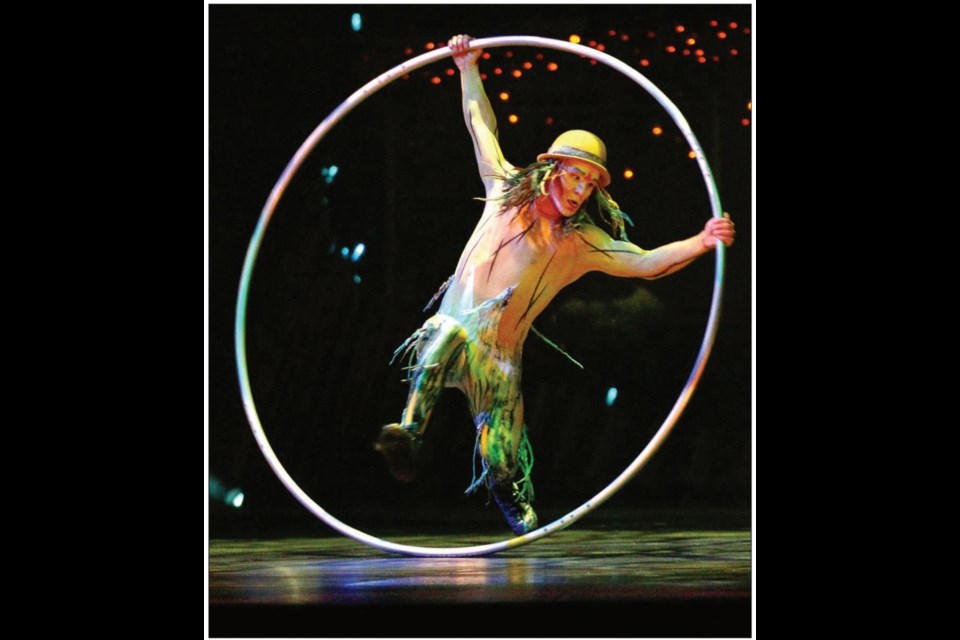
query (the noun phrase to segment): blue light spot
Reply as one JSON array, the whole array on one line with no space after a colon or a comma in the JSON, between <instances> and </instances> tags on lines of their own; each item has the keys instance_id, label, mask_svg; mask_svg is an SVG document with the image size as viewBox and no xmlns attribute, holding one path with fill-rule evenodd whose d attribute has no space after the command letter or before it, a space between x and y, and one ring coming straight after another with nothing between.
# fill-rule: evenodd
<instances>
[{"instance_id":1,"label":"blue light spot","mask_svg":"<svg viewBox=\"0 0 960 640\"><path fill-rule=\"evenodd\" d=\"M361 278L359 275L355 274L353 277L353 281L354 283L359 285L361 282Z\"/></svg>"},{"instance_id":2,"label":"blue light spot","mask_svg":"<svg viewBox=\"0 0 960 640\"><path fill-rule=\"evenodd\" d=\"M341 248L341 255L345 260L350 255L350 251L348 247L345 246Z\"/></svg>"},{"instance_id":3,"label":"blue light spot","mask_svg":"<svg viewBox=\"0 0 960 640\"><path fill-rule=\"evenodd\" d=\"M365 245L362 243L358 243L355 247L350 258L352 262L357 262L361 258L365 251Z\"/></svg>"},{"instance_id":4,"label":"blue light spot","mask_svg":"<svg viewBox=\"0 0 960 640\"><path fill-rule=\"evenodd\" d=\"M225 488L216 476L210 475L208 479L209 496L217 500L221 500L225 494Z\"/></svg>"},{"instance_id":5,"label":"blue light spot","mask_svg":"<svg viewBox=\"0 0 960 640\"><path fill-rule=\"evenodd\" d=\"M616 387L612 387L608 389L606 396L606 406L612 406L617 398L618 394L618 391Z\"/></svg>"},{"instance_id":6,"label":"blue light spot","mask_svg":"<svg viewBox=\"0 0 960 640\"><path fill-rule=\"evenodd\" d=\"M326 167L321 170L321 174L325 177L325 181L328 185L332 183L339 170L336 165L331 165L330 167Z\"/></svg>"},{"instance_id":7,"label":"blue light spot","mask_svg":"<svg viewBox=\"0 0 960 640\"><path fill-rule=\"evenodd\" d=\"M243 491L239 489L231 489L227 494L225 500L227 504L235 508L239 508L242 506L245 497Z\"/></svg>"},{"instance_id":8,"label":"blue light spot","mask_svg":"<svg viewBox=\"0 0 960 640\"><path fill-rule=\"evenodd\" d=\"M362 24L362 19L360 13L354 13L351 17L351 27L354 32L360 31Z\"/></svg>"}]
</instances>

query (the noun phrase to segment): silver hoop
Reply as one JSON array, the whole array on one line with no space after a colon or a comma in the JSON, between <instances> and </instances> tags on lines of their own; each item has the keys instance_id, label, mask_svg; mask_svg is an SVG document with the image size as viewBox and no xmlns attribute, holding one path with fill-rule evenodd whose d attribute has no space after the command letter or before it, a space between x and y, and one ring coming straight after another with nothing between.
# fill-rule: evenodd
<instances>
[{"instance_id":1,"label":"silver hoop","mask_svg":"<svg viewBox=\"0 0 960 640\"><path fill-rule=\"evenodd\" d=\"M690 374L672 409L654 436L633 462L604 489L590 500L561 518L527 534L498 542L467 547L420 547L386 541L349 526L328 513L302 490L282 466L264 433L252 395L246 359L245 326L248 294L254 266L266 229L281 197L301 164L320 141L344 116L366 99L396 79L416 69L451 55L449 47L442 47L410 59L370 81L331 112L302 144L284 170L267 199L248 248L240 282L235 320L235 343L238 373L245 411L256 441L275 474L301 504L335 530L362 543L387 551L411 556L454 557L486 555L527 544L569 526L600 505L626 484L645 465L666 439L689 401L701 376L715 339L723 287L725 247L717 242L715 277L709 317L699 352ZM696 155L708 192L713 217L722 218L722 210L712 173L700 145L679 109L649 80L627 64L601 51L564 41L533 36L504 36L471 40L470 49L512 46L529 46L559 50L590 58L611 67L639 84L663 106L680 129Z\"/></svg>"}]
</instances>

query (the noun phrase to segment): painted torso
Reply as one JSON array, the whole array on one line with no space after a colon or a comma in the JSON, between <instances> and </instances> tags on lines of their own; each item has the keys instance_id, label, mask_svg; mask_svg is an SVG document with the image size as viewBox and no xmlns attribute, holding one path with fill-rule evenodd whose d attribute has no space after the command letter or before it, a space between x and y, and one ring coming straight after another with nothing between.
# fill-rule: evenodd
<instances>
[{"instance_id":1,"label":"painted torso","mask_svg":"<svg viewBox=\"0 0 960 640\"><path fill-rule=\"evenodd\" d=\"M461 256L455 273L443 298L439 311L460 321L474 340L486 338L477 335L478 306L502 296L507 289L513 288L509 301L502 310L496 333L497 350L509 359L519 358L531 324L561 290L582 275L575 267L576 253L583 244L575 240L576 233L527 209L520 211L511 208L501 213L496 202L489 202Z\"/></svg>"}]
</instances>

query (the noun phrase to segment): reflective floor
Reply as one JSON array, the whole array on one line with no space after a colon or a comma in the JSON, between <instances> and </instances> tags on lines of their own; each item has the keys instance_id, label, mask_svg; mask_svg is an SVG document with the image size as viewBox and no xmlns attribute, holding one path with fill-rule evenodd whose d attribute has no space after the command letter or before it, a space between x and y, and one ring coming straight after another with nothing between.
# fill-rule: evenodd
<instances>
[{"instance_id":1,"label":"reflective floor","mask_svg":"<svg viewBox=\"0 0 960 640\"><path fill-rule=\"evenodd\" d=\"M750 531L645 531L569 529L518 549L483 558L411 558L394 556L342 537L265 540L211 540L209 550L210 636L258 637L389 636L489 637L543 635L558 637L745 637L750 635L751 548ZM392 538L396 542L426 546L465 546L494 541L481 536L451 535L441 539L411 536ZM442 622L440 613L453 614L457 626Z\"/></svg>"}]
</instances>

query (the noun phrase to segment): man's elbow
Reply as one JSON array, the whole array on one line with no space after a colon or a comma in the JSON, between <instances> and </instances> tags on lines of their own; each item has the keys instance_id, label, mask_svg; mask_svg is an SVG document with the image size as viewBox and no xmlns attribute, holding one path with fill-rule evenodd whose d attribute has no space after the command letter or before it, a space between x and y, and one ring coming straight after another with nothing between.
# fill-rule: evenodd
<instances>
[{"instance_id":1,"label":"man's elbow","mask_svg":"<svg viewBox=\"0 0 960 640\"><path fill-rule=\"evenodd\" d=\"M646 280L655 280L667 274L652 272L645 269L632 268L634 269L625 270L614 275L622 277L632 278Z\"/></svg>"},{"instance_id":2,"label":"man's elbow","mask_svg":"<svg viewBox=\"0 0 960 640\"><path fill-rule=\"evenodd\" d=\"M670 273L670 268L665 268L651 263L641 258L632 266L631 273L633 277L645 280L655 280L664 277Z\"/></svg>"},{"instance_id":3,"label":"man's elbow","mask_svg":"<svg viewBox=\"0 0 960 640\"><path fill-rule=\"evenodd\" d=\"M491 113L484 114L482 107L476 103L471 103L468 108L471 124L478 131L485 130L492 131L492 128L495 127L495 116Z\"/></svg>"}]
</instances>

